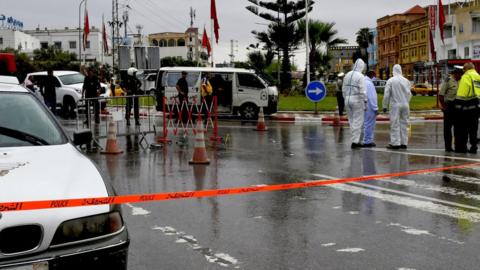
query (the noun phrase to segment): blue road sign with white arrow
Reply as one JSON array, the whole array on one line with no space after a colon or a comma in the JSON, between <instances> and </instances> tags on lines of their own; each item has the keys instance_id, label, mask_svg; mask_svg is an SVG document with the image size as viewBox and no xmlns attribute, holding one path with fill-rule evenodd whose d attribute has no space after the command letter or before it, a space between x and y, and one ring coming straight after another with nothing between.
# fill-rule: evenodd
<instances>
[{"instance_id":1,"label":"blue road sign with white arrow","mask_svg":"<svg viewBox=\"0 0 480 270\"><path fill-rule=\"evenodd\" d=\"M305 93L308 99L309 99L313 102L318 102L324 99L327 93L326 87L325 86L322 82L318 81L313 81L308 84L308 85L305 90Z\"/></svg>"}]
</instances>

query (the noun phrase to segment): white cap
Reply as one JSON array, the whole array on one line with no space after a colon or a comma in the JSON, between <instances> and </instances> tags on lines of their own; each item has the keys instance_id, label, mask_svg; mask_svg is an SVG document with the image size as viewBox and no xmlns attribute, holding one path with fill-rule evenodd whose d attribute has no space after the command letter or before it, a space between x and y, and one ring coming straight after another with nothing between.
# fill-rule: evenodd
<instances>
[{"instance_id":1,"label":"white cap","mask_svg":"<svg viewBox=\"0 0 480 270\"><path fill-rule=\"evenodd\" d=\"M135 76L134 75L138 70L136 68L132 67L127 70L127 74L131 76Z\"/></svg>"},{"instance_id":2,"label":"white cap","mask_svg":"<svg viewBox=\"0 0 480 270\"><path fill-rule=\"evenodd\" d=\"M337 75L339 77L343 77L345 74L342 72Z\"/></svg>"}]
</instances>

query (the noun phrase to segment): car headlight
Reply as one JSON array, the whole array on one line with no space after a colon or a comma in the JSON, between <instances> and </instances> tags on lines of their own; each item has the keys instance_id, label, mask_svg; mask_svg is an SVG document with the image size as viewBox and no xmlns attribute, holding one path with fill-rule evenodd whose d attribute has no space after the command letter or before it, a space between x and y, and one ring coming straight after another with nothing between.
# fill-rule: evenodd
<instances>
[{"instance_id":1,"label":"car headlight","mask_svg":"<svg viewBox=\"0 0 480 270\"><path fill-rule=\"evenodd\" d=\"M63 222L57 229L51 244L52 246L70 243L99 237L115 233L123 228L123 221L119 212L112 212L110 213L104 214L80 218Z\"/></svg>"},{"instance_id":2,"label":"car headlight","mask_svg":"<svg viewBox=\"0 0 480 270\"><path fill-rule=\"evenodd\" d=\"M75 91L80 94L82 93L82 90L77 88L75 88Z\"/></svg>"}]
</instances>

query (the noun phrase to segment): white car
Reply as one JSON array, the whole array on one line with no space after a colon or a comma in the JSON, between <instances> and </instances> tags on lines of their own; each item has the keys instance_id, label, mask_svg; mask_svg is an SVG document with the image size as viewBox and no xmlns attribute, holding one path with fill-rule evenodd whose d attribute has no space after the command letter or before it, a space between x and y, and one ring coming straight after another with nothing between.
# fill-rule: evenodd
<instances>
[{"instance_id":1,"label":"white car","mask_svg":"<svg viewBox=\"0 0 480 270\"><path fill-rule=\"evenodd\" d=\"M82 90L84 79L84 75L78 72L74 71L53 71L53 75L57 80L60 87L56 87L56 95L57 103L62 109L63 114L66 116L74 116L78 101L82 98ZM47 72L37 72L35 73L31 73L26 76L26 78L30 78L36 86L36 91L39 91L43 81L47 77ZM102 89L101 93L106 93L107 89L107 85L101 84Z\"/></svg>"},{"instance_id":2,"label":"white car","mask_svg":"<svg viewBox=\"0 0 480 270\"><path fill-rule=\"evenodd\" d=\"M0 83L0 115L5 116L0 118L0 202L13 202L115 196L113 189L91 161L80 152L74 145L85 144L91 140L91 131L75 133L73 142L68 138L54 117L42 103L31 92L19 85L5 84ZM0 212L0 268L16 270L33 269L41 270L64 269L126 269L129 240L119 205L98 205L100 206L65 208L9 212Z\"/></svg>"},{"instance_id":3,"label":"white car","mask_svg":"<svg viewBox=\"0 0 480 270\"><path fill-rule=\"evenodd\" d=\"M0 83L15 84L20 84L18 78L14 76L8 76L0 75Z\"/></svg>"}]
</instances>

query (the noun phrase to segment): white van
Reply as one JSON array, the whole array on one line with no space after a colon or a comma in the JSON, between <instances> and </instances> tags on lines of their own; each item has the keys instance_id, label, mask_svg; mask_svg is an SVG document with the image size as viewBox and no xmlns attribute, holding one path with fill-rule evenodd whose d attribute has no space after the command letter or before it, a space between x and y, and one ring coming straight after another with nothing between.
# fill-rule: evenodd
<instances>
[{"instance_id":1,"label":"white van","mask_svg":"<svg viewBox=\"0 0 480 270\"><path fill-rule=\"evenodd\" d=\"M189 101L191 102L194 96L200 99L200 85L201 79L205 74L209 74L210 82L214 90L214 94L217 93L218 103L218 109L221 114L228 114L237 115L239 112L243 118L251 120L256 119L260 107L263 107L265 114L271 114L277 112L278 98L278 91L275 86L271 86L263 79L253 71L245 69L229 68L189 67L165 67L160 69L157 78L157 98L165 96L171 103L171 98L178 95L176 88L177 81L181 78L182 71L186 71L189 88ZM216 87L223 90L216 91Z\"/></svg>"}]
</instances>

